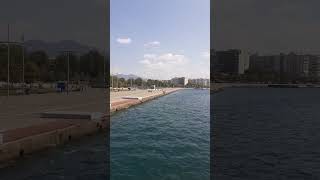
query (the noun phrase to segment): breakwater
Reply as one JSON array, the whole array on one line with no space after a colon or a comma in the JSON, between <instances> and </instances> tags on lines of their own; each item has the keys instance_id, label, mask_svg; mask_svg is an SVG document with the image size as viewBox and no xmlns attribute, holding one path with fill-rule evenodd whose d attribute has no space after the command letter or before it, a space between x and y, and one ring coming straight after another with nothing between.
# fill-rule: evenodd
<instances>
[{"instance_id":1,"label":"breakwater","mask_svg":"<svg viewBox=\"0 0 320 180\"><path fill-rule=\"evenodd\" d=\"M65 108L60 108L60 111L51 111L44 113L39 113L37 109L38 116L29 116L27 115L22 117L16 116L5 116L8 120L11 119L18 122L11 124L5 124L9 128L0 132L0 168L6 166L10 160L19 158L29 154L55 147L68 143L74 139L76 139L104 130L109 124L109 120L110 116L106 114L100 113L98 117L93 117L97 115L94 111L98 110L103 112L106 102L101 101L102 94L99 91L98 95L94 93L86 94L82 97L90 97L79 101L78 97L73 95L65 96L68 99L74 100L77 98L77 105L68 106ZM110 111L111 113L125 109L130 107L174 92L181 88L170 88L166 89L153 91L135 91L139 98L134 98L126 99L121 97L113 98L115 95L111 94ZM34 108L40 107L45 103L38 103L44 100L37 97L39 99L33 98L31 102L35 101ZM119 95L134 95L135 93L129 92L124 93ZM51 99L65 98L54 95ZM60 105L67 103L63 100L59 101ZM52 105L52 109L56 110L58 108ZM23 110L23 104L18 107ZM34 113L34 110L31 109L30 113ZM45 96L50 100L51 96ZM20 128L20 124L26 124ZM87 100L95 101L92 103ZM29 113L24 112L24 114L30 114Z\"/></svg>"},{"instance_id":2,"label":"breakwater","mask_svg":"<svg viewBox=\"0 0 320 180\"><path fill-rule=\"evenodd\" d=\"M101 89L91 89L85 92L74 92L67 94L61 94L55 93L47 94L22 96L0 97L0 102L1 106L0 115L1 122L0 123L0 168L8 165L11 161L51 148L71 142L72 140L104 130L109 124L109 117L106 113L107 108L106 97L106 91Z\"/></svg>"},{"instance_id":3,"label":"breakwater","mask_svg":"<svg viewBox=\"0 0 320 180\"><path fill-rule=\"evenodd\" d=\"M70 180L105 180L109 177L106 170L107 165L106 154L106 146L107 138L106 134L103 130L101 133L96 133L90 136L84 136L79 139L75 139L63 145L56 148L51 148L45 151L37 152L36 155L27 155L15 162L11 162L11 165L4 168L0 168L0 179L3 180L63 180L61 179Z\"/></svg>"},{"instance_id":4,"label":"breakwater","mask_svg":"<svg viewBox=\"0 0 320 180\"><path fill-rule=\"evenodd\" d=\"M157 90L145 90L134 92L127 92L127 94L131 95L130 98L125 98L121 97L116 99L115 100L110 102L110 112L113 113L117 111L118 111L129 108L129 107L143 103L157 98L175 92L179 90L181 90L181 88L165 88L167 89Z\"/></svg>"},{"instance_id":5,"label":"breakwater","mask_svg":"<svg viewBox=\"0 0 320 180\"><path fill-rule=\"evenodd\" d=\"M12 159L16 159L35 152L58 146L69 142L74 139L77 139L82 137L102 130L106 128L107 124L107 118L105 117L96 121L76 119L68 120L61 119L57 122L53 122L31 126L30 127L20 128L9 130L2 133L2 144L0 144L0 163L2 166L6 166L8 161Z\"/></svg>"}]
</instances>

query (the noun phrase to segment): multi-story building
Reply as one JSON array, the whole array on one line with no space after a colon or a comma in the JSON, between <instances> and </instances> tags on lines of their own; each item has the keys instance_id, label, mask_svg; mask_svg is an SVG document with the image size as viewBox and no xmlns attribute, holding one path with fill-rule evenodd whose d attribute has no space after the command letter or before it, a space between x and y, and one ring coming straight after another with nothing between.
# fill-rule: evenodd
<instances>
[{"instance_id":1,"label":"multi-story building","mask_svg":"<svg viewBox=\"0 0 320 180\"><path fill-rule=\"evenodd\" d=\"M188 81L188 85L193 86L205 87L209 87L210 85L210 80L208 79L201 78L199 79L189 79Z\"/></svg>"},{"instance_id":2,"label":"multi-story building","mask_svg":"<svg viewBox=\"0 0 320 180\"><path fill-rule=\"evenodd\" d=\"M290 79L295 79L304 77L308 77L309 73L309 69L310 55L302 55L293 53L289 53L287 56L286 54L283 60L283 71L286 76Z\"/></svg>"},{"instance_id":3,"label":"multi-story building","mask_svg":"<svg viewBox=\"0 0 320 180\"><path fill-rule=\"evenodd\" d=\"M249 58L249 53L243 50L233 49L229 50L223 51L218 51L214 52L213 57L213 69L214 73L218 73L235 74L244 74L247 69L248 71L250 63Z\"/></svg>"},{"instance_id":4,"label":"multi-story building","mask_svg":"<svg viewBox=\"0 0 320 180\"><path fill-rule=\"evenodd\" d=\"M248 70L250 66L250 56L248 52L244 50L241 50L240 52L238 66L238 74L243 74L247 71L245 70Z\"/></svg>"},{"instance_id":5,"label":"multi-story building","mask_svg":"<svg viewBox=\"0 0 320 180\"><path fill-rule=\"evenodd\" d=\"M310 57L309 70L309 76L312 78L316 79L320 79L320 56L315 55Z\"/></svg>"},{"instance_id":6,"label":"multi-story building","mask_svg":"<svg viewBox=\"0 0 320 180\"><path fill-rule=\"evenodd\" d=\"M282 80L287 81L298 80L304 78L320 78L320 60L319 56L314 55L302 54L291 53L287 54L273 55L264 56L254 55L250 56L250 72L269 73L274 73L279 74Z\"/></svg>"},{"instance_id":7,"label":"multi-story building","mask_svg":"<svg viewBox=\"0 0 320 180\"><path fill-rule=\"evenodd\" d=\"M171 78L171 82L174 86L179 87L185 87L183 86L187 85L188 81L188 79L184 77L176 77L172 79Z\"/></svg>"},{"instance_id":8,"label":"multi-story building","mask_svg":"<svg viewBox=\"0 0 320 180\"><path fill-rule=\"evenodd\" d=\"M251 56L250 57L250 70L255 72L274 73L280 73L281 67L281 59L280 55L274 55L260 56L256 54Z\"/></svg>"}]
</instances>

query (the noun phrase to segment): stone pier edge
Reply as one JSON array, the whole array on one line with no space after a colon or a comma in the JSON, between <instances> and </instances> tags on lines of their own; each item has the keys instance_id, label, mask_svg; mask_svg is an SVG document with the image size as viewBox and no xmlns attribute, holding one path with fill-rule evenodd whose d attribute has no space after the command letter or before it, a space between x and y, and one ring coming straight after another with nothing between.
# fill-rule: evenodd
<instances>
[{"instance_id":1,"label":"stone pier edge","mask_svg":"<svg viewBox=\"0 0 320 180\"><path fill-rule=\"evenodd\" d=\"M177 89L170 90L170 91L159 94L154 95L146 97L143 97L142 100L132 99L127 100L120 102L111 103L110 106L110 113L112 114L118 111L124 110L136 105L138 105L148 101L153 100L160 97L170 94L182 89L183 88L175 88Z\"/></svg>"},{"instance_id":2,"label":"stone pier edge","mask_svg":"<svg viewBox=\"0 0 320 180\"><path fill-rule=\"evenodd\" d=\"M67 143L74 139L78 139L84 136L89 135L96 133L100 131L104 131L109 125L109 121L112 113L129 108L130 107L167 95L179 90L181 90L177 88L163 93L150 96L146 97L141 100L136 100L132 99L124 101L120 103L113 103L114 105L111 104L110 111L110 115L106 115L102 119L98 121L86 120L73 120L67 127L59 128L51 130L45 132L33 133L32 135L18 138L11 141L4 141L0 145L0 168L6 167L13 160L17 160L22 157L29 154L33 154L37 152L45 150L49 148L53 148ZM3 138L5 138L4 133L6 132L2 132ZM31 126L26 128L32 128ZM63 122L63 120L60 121Z\"/></svg>"}]
</instances>

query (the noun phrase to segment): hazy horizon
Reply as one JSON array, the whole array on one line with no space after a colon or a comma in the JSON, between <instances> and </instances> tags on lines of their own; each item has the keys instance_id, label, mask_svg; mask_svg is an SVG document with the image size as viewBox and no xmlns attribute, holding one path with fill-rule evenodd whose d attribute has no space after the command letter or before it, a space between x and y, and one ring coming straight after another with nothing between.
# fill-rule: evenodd
<instances>
[{"instance_id":1,"label":"hazy horizon","mask_svg":"<svg viewBox=\"0 0 320 180\"><path fill-rule=\"evenodd\" d=\"M141 77L135 74L132 74L128 73L130 74L116 73L111 73L112 76L119 76L117 75L124 76L129 76L133 77L131 76L136 76L136 78L141 78L145 80L149 79L156 80L170 80L174 78L180 78L185 76L176 76L166 79L155 79L147 77ZM185 77L185 78L190 79L210 79L210 77L208 78L203 77L193 78L189 78Z\"/></svg>"}]
</instances>

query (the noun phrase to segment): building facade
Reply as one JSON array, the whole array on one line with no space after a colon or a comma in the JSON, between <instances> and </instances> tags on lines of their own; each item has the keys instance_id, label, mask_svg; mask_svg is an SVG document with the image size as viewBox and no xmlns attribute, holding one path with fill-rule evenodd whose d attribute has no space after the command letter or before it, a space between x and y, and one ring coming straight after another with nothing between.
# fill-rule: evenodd
<instances>
[{"instance_id":1,"label":"building facade","mask_svg":"<svg viewBox=\"0 0 320 180\"><path fill-rule=\"evenodd\" d=\"M231 50L221 51L215 51L213 55L213 69L214 73L218 73L235 74L244 74L246 70L248 70L250 65L249 54L249 53L243 50L233 49L229 49Z\"/></svg>"},{"instance_id":2,"label":"building facade","mask_svg":"<svg viewBox=\"0 0 320 180\"><path fill-rule=\"evenodd\" d=\"M176 77L172 79L171 78L171 82L174 86L179 87L185 87L188 83L188 79L184 77Z\"/></svg>"},{"instance_id":3,"label":"building facade","mask_svg":"<svg viewBox=\"0 0 320 180\"><path fill-rule=\"evenodd\" d=\"M207 79L201 78L199 79L190 79L188 80L188 84L189 86L198 87L210 87L210 79Z\"/></svg>"},{"instance_id":4,"label":"building facade","mask_svg":"<svg viewBox=\"0 0 320 180\"><path fill-rule=\"evenodd\" d=\"M251 56L250 57L250 69L251 71L260 72L273 73L271 72L280 73L281 68L281 59L280 55L276 55L260 56L256 54Z\"/></svg>"},{"instance_id":5,"label":"building facade","mask_svg":"<svg viewBox=\"0 0 320 180\"><path fill-rule=\"evenodd\" d=\"M288 54L270 55L264 56L254 55L250 56L250 69L249 67L250 72L265 73L265 74L270 73L278 74L282 81L291 81L314 78L315 79L319 79L320 75L320 60L319 56L315 55L303 54L290 53Z\"/></svg>"}]
</instances>

